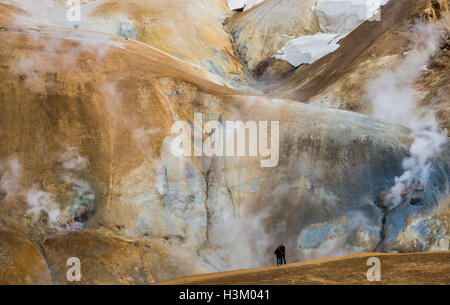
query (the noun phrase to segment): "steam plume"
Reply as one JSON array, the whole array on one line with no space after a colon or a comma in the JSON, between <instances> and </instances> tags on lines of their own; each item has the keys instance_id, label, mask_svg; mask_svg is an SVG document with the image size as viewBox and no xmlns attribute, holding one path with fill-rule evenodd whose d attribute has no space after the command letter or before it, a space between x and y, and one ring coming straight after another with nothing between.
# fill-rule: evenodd
<instances>
[{"instance_id":1,"label":"steam plume","mask_svg":"<svg viewBox=\"0 0 450 305\"><path fill-rule=\"evenodd\" d=\"M434 53L438 50L443 32L438 28L438 24L428 24L418 23L413 28L413 32L418 38L417 42L412 51L408 52L397 68L383 73L369 83L367 95L373 106L373 116L403 125L411 129L411 134L413 141L409 151L411 155L403 161L402 166L404 170L403 174L395 178L395 184L390 190L386 199L391 209L401 203L403 194L412 188L425 188L428 179L432 159L440 155L443 147L447 140L447 130L441 130L431 109L419 111L416 102L417 93L414 87L414 83L419 77Z\"/></svg>"}]
</instances>

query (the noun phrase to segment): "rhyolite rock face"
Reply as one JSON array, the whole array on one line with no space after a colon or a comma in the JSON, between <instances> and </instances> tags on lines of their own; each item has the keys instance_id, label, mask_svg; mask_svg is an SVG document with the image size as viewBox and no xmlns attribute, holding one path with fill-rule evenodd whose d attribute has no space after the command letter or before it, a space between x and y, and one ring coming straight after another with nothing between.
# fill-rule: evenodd
<instances>
[{"instance_id":1,"label":"rhyolite rock face","mask_svg":"<svg viewBox=\"0 0 450 305\"><path fill-rule=\"evenodd\" d=\"M235 41L238 53L242 57L249 70L253 70L266 59L271 57L291 39L305 35L312 35L320 31L319 25L316 17L314 13L311 9L315 4L317 0L298 0L294 1L286 0L276 1L270 0L262 3L246 12L234 16L229 20L228 25Z\"/></svg>"},{"instance_id":2,"label":"rhyolite rock face","mask_svg":"<svg viewBox=\"0 0 450 305\"><path fill-rule=\"evenodd\" d=\"M243 90L257 91L250 87L242 66L233 53L233 48L229 35L222 24L226 18L231 17L231 12L223 0L164 0L160 1L148 0L129 1L125 3L117 0L99 1L85 1L80 10L80 20L67 20L67 2L63 1L60 5L54 1L41 0L37 1L25 1L17 1L17 6L32 14L31 18L24 15L14 17L21 23L56 25L80 29L82 33L89 31L100 32L127 39L133 39L195 65L211 73L212 80L225 86L233 87Z\"/></svg>"},{"instance_id":3,"label":"rhyolite rock face","mask_svg":"<svg viewBox=\"0 0 450 305\"><path fill-rule=\"evenodd\" d=\"M135 1L129 10L115 0L88 4L88 23L75 27L30 22L36 12L26 13L27 6L0 4L0 97L0 255L0 283L47 283L66 284L67 258L78 257L83 267L83 283L144 284L198 273L269 265L273 263L273 246L280 242L286 243L290 261L368 251L418 251L448 248L448 148L431 162L428 187L391 210L387 210L382 196L403 172L402 162L408 155L412 139L408 128L356 113L269 96L253 95L237 90L235 85L222 85L232 72L222 75L200 63L205 59L216 63L231 62L225 70L245 74L232 51L218 61L208 42L231 45L220 30L206 31L213 21L200 19L194 28L208 37L195 52L180 48L184 56L171 53L181 43L189 43L185 35L169 27L164 37L177 36L177 40L160 40L145 34L171 24L156 12L167 7L177 13L175 2ZM177 136L171 130L174 123L181 120L193 125L195 112L202 114L204 123L213 119L224 124L228 120L279 122L279 159L275 167L261 167L261 157L175 157L170 146ZM105 21L125 11L128 19L153 16L162 23L151 28L151 21L130 25L111 26L111 32L105 31ZM233 18L249 16L272 1L266 2ZM202 1L213 7L227 8L225 1ZM180 8L186 18L200 13ZM181 7L197 5L187 1Z\"/></svg>"},{"instance_id":4,"label":"rhyolite rock face","mask_svg":"<svg viewBox=\"0 0 450 305\"><path fill-rule=\"evenodd\" d=\"M449 129L449 106L447 97L449 92L448 69L448 43L445 42L450 28L448 18L440 18L448 13L448 0L430 1L419 1L412 5L408 0L402 1L390 1L382 7L381 22L366 21L338 42L340 46L337 50L308 66L304 66L294 71L278 86L269 94L310 103L317 103L340 109L353 111L372 116L372 110L367 95L367 86L371 79L386 70L395 68L424 37L430 37L416 30L415 26L430 18L435 23L440 19L438 27L442 29L442 42L440 48L432 57L426 68L420 74L414 85L418 92L417 103L425 112L433 102L433 110L443 128Z\"/></svg>"}]
</instances>

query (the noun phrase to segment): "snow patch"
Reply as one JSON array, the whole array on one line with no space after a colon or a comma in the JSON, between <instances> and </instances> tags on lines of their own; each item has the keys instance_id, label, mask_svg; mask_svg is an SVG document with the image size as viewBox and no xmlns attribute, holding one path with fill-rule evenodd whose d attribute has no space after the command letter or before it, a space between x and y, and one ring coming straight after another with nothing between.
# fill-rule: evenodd
<instances>
[{"instance_id":1,"label":"snow patch","mask_svg":"<svg viewBox=\"0 0 450 305\"><path fill-rule=\"evenodd\" d=\"M340 35L334 34L317 33L314 35L310 35L304 36L288 41L283 49L279 50L275 56L275 58L284 60L290 63L292 66L297 67L303 64L310 64L326 55L335 51L340 45L336 43L342 38Z\"/></svg>"},{"instance_id":2,"label":"snow patch","mask_svg":"<svg viewBox=\"0 0 450 305\"><path fill-rule=\"evenodd\" d=\"M228 0L227 3L227 4L231 11L232 10L238 10L242 9L245 11L258 4L264 1L265 0Z\"/></svg>"},{"instance_id":3,"label":"snow patch","mask_svg":"<svg viewBox=\"0 0 450 305\"><path fill-rule=\"evenodd\" d=\"M365 21L370 19L377 15L380 11L381 6L386 4L389 0L318 0L316 5L313 9L318 19L321 30L326 33L337 33L341 34L350 32L357 28L361 24Z\"/></svg>"}]
</instances>

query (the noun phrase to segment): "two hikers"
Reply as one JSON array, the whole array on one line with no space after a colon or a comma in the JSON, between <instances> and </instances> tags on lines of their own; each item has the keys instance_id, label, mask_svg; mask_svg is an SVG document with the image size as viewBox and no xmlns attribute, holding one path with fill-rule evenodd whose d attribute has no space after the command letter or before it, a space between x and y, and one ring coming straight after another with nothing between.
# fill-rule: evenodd
<instances>
[{"instance_id":1,"label":"two hikers","mask_svg":"<svg viewBox=\"0 0 450 305\"><path fill-rule=\"evenodd\" d=\"M282 244L280 244L276 249L274 253L276 256L277 262L277 266L279 266L283 264L283 263L286 264L285 251L285 246Z\"/></svg>"}]
</instances>

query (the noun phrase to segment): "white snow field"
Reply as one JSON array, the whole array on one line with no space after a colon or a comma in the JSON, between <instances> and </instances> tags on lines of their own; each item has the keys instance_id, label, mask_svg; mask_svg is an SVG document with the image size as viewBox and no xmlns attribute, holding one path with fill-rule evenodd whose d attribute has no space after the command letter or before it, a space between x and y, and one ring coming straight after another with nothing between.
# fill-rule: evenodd
<instances>
[{"instance_id":1,"label":"white snow field","mask_svg":"<svg viewBox=\"0 0 450 305\"><path fill-rule=\"evenodd\" d=\"M339 48L338 41L343 38L365 21L371 19L378 20L381 7L386 4L389 0L318 0L316 6L312 8L317 16L320 28L323 31L312 35L302 36L289 41L285 45L274 57L285 60L295 67L305 64L311 64L315 61Z\"/></svg>"},{"instance_id":2,"label":"white snow field","mask_svg":"<svg viewBox=\"0 0 450 305\"><path fill-rule=\"evenodd\" d=\"M318 0L316 5L313 9L318 19L321 30L325 33L335 33L344 34L352 31L365 21L378 16L376 16L380 11L380 7L388 2L388 0Z\"/></svg>"},{"instance_id":3,"label":"white snow field","mask_svg":"<svg viewBox=\"0 0 450 305\"><path fill-rule=\"evenodd\" d=\"M296 38L287 42L284 48L278 51L274 58L282 59L290 63L292 66L297 67L303 64L310 64L324 56L334 51L340 47L337 43L342 37L336 34L321 33L317 33L314 35L309 35Z\"/></svg>"},{"instance_id":4,"label":"white snow field","mask_svg":"<svg viewBox=\"0 0 450 305\"><path fill-rule=\"evenodd\" d=\"M235 10L244 9L244 11L245 11L258 4L264 1L265 0L228 0L227 3L227 4L230 9L231 10Z\"/></svg>"}]
</instances>

